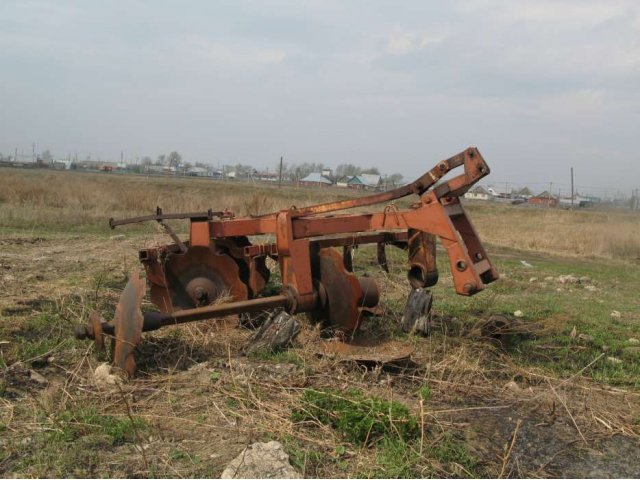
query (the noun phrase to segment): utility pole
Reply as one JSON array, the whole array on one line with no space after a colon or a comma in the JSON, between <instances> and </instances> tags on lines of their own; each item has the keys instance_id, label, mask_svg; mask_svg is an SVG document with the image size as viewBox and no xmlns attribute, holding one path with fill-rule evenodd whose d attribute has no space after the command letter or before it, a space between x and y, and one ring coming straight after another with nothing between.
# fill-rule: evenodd
<instances>
[{"instance_id":1,"label":"utility pole","mask_svg":"<svg viewBox=\"0 0 640 480\"><path fill-rule=\"evenodd\" d=\"M16 146L14 156L14 162L17 162L18 160L18 150Z\"/></svg>"},{"instance_id":2,"label":"utility pole","mask_svg":"<svg viewBox=\"0 0 640 480\"><path fill-rule=\"evenodd\" d=\"M551 204L551 195L553 182L550 182L549 186L548 195L548 200L547 207L550 208Z\"/></svg>"},{"instance_id":3,"label":"utility pole","mask_svg":"<svg viewBox=\"0 0 640 480\"><path fill-rule=\"evenodd\" d=\"M571 207L572 211L574 207L574 170L572 166L571 168Z\"/></svg>"},{"instance_id":4,"label":"utility pole","mask_svg":"<svg viewBox=\"0 0 640 480\"><path fill-rule=\"evenodd\" d=\"M282 185L282 179L283 161L283 157L282 155L280 159L279 172L279 189Z\"/></svg>"},{"instance_id":5,"label":"utility pole","mask_svg":"<svg viewBox=\"0 0 640 480\"><path fill-rule=\"evenodd\" d=\"M36 146L34 142L32 145L32 159L35 163L36 159L35 150L35 146Z\"/></svg>"}]
</instances>

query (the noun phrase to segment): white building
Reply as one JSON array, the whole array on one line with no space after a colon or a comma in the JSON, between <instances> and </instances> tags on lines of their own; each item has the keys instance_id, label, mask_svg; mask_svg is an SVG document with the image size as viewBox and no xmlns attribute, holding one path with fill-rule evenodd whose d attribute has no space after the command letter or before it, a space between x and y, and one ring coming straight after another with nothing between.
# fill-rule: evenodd
<instances>
[{"instance_id":1,"label":"white building","mask_svg":"<svg viewBox=\"0 0 640 480\"><path fill-rule=\"evenodd\" d=\"M493 197L492 193L483 187L478 185L468 191L464 194L464 198L474 200L484 200L484 201L492 199Z\"/></svg>"},{"instance_id":2,"label":"white building","mask_svg":"<svg viewBox=\"0 0 640 480\"><path fill-rule=\"evenodd\" d=\"M507 199L512 197L512 191L505 189L501 189L497 187L490 186L486 189L493 197L502 198L507 198Z\"/></svg>"}]
</instances>

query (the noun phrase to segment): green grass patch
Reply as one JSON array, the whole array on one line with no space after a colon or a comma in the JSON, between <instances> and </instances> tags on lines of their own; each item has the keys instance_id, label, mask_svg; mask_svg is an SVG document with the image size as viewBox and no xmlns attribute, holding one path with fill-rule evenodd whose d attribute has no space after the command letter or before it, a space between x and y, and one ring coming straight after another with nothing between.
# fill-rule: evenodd
<instances>
[{"instance_id":1,"label":"green grass patch","mask_svg":"<svg viewBox=\"0 0 640 480\"><path fill-rule=\"evenodd\" d=\"M49 415L41 412L36 417L41 423L41 429L18 444L8 445L5 451L5 459L0 467L27 477L87 477L96 476L96 472L103 464L110 448L135 441L137 435L144 436L148 431L149 427L142 419L134 417L132 421L129 417L104 414L91 407L69 408Z\"/></svg>"},{"instance_id":2,"label":"green grass patch","mask_svg":"<svg viewBox=\"0 0 640 480\"><path fill-rule=\"evenodd\" d=\"M468 450L463 440L455 434L448 432L434 439L428 432L422 432L418 420L404 404L394 401L390 402L355 389L344 392L330 389L317 390L309 389L302 394L301 406L292 413L293 420L300 423L315 422L330 426L340 434L344 443L337 443L332 453L320 451L289 435L281 439L294 467L309 476L340 476L340 471L351 476L366 478L418 478L426 476L442 476L445 472L457 477L477 476L482 474L480 463ZM359 448L370 460L358 461L366 457L346 453Z\"/></svg>"},{"instance_id":3,"label":"green grass patch","mask_svg":"<svg viewBox=\"0 0 640 480\"><path fill-rule=\"evenodd\" d=\"M320 477L320 469L337 459L330 458L323 452L310 448L301 441L292 436L288 435L282 439L283 448L289 456L290 463L296 470L303 473L305 477Z\"/></svg>"},{"instance_id":4,"label":"green grass patch","mask_svg":"<svg viewBox=\"0 0 640 480\"><path fill-rule=\"evenodd\" d=\"M261 349L250 353L248 356L253 359L278 363L290 363L301 367L305 365L304 359L302 356L293 350L289 350L273 351L265 349Z\"/></svg>"},{"instance_id":5,"label":"green grass patch","mask_svg":"<svg viewBox=\"0 0 640 480\"><path fill-rule=\"evenodd\" d=\"M470 453L463 440L453 433L449 432L435 440L427 438L421 450L419 440L414 440L407 442L398 438L382 438L375 447L375 461L370 467L366 467L359 471L356 476L370 478L418 478L450 476L456 478L468 477L473 478L483 476L483 470L480 461Z\"/></svg>"},{"instance_id":6,"label":"green grass patch","mask_svg":"<svg viewBox=\"0 0 640 480\"><path fill-rule=\"evenodd\" d=\"M48 307L48 312L34 314L21 322L17 320L18 328L14 325L8 328L9 334L13 339L11 346L8 352L8 361L27 361L44 356L48 353L68 348L75 343L71 333L71 323L67 321Z\"/></svg>"},{"instance_id":7,"label":"green grass patch","mask_svg":"<svg viewBox=\"0 0 640 480\"><path fill-rule=\"evenodd\" d=\"M432 398L432 393L430 388L428 384L424 383L418 390L418 395L423 401L427 402L431 400Z\"/></svg>"},{"instance_id":8,"label":"green grass patch","mask_svg":"<svg viewBox=\"0 0 640 480\"><path fill-rule=\"evenodd\" d=\"M383 437L397 437L403 439L415 438L420 432L417 419L411 414L406 406L397 402L388 402L376 396L367 396L361 390L353 389L343 393L336 390L317 390L307 389L302 396L302 406L292 414L295 422L317 421L323 424L333 426L347 441L358 444L368 445Z\"/></svg>"},{"instance_id":9,"label":"green grass patch","mask_svg":"<svg viewBox=\"0 0 640 480\"><path fill-rule=\"evenodd\" d=\"M501 277L482 292L471 297L456 295L453 285L448 258L442 251L438 252L439 283L431 289L434 297L433 312L445 319L455 317L458 321L443 322L443 328L432 333L433 338L467 335L478 322L497 314L513 315L518 310L524 314L519 320L524 328L523 333L504 336L502 346L519 365L541 367L554 376L568 377L581 370L604 352L605 356L581 373L601 383L640 389L640 359L629 342L630 338L640 338L640 301L636 291L640 281L640 269L632 262L591 258L563 257L489 246L489 254ZM361 247L354 267L358 274L369 273L382 285L393 285L387 294L382 287L382 305L388 309L384 319L368 320L363 327L387 337L403 337L395 321L400 318L410 289L406 277L406 252L393 248L387 248L387 258L391 273L384 274L376 264L374 248ZM590 278L586 283L562 284L557 278L562 275ZM575 326L577 333L593 338L588 343L568 336ZM619 319L610 315L614 310L622 313ZM620 359L621 363L606 359L611 356ZM522 259L533 267L522 265ZM404 341L411 341L411 337L404 336Z\"/></svg>"},{"instance_id":10,"label":"green grass patch","mask_svg":"<svg viewBox=\"0 0 640 480\"><path fill-rule=\"evenodd\" d=\"M54 422L57 427L50 435L52 441L72 442L81 437L92 434L97 434L104 435L110 439L111 444L120 444L134 440L136 434L146 429L147 425L143 420L134 417L132 422L128 417L117 417L110 415L101 414L95 408L81 408L76 410L66 410L54 417Z\"/></svg>"}]
</instances>

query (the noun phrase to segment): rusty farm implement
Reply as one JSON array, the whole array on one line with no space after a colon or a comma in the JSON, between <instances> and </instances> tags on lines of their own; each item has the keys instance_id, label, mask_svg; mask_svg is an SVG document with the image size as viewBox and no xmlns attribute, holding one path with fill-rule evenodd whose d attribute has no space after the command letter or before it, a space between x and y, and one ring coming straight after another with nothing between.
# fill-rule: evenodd
<instances>
[{"instance_id":1,"label":"rusty farm implement","mask_svg":"<svg viewBox=\"0 0 640 480\"><path fill-rule=\"evenodd\" d=\"M174 243L139 251L139 258L146 272L146 280L134 272L123 291L112 321L106 321L95 313L91 315L88 324L77 328L76 338L92 338L99 348L104 348L105 335L113 339L113 364L133 376L136 366L134 354L144 332L175 324L219 318L236 314L253 314L278 307L291 314L305 312L314 321L333 331L347 333L356 331L367 313L379 303L379 291L374 280L353 274L353 248L365 244L376 244L378 261L382 268L387 269L385 246L390 245L406 250L408 254L408 281L414 289L434 286L438 280L435 238L439 238L449 259L455 289L458 294L469 296L481 291L498 276L458 198L490 171L478 149L472 147L443 161L412 183L392 190L358 198L300 208L296 207L266 215L235 218L229 211L164 214L160 209L153 215L122 220L110 220L111 226L155 220L163 226ZM268 295L264 291L271 274L266 264L267 256L278 262L281 284L276 294ZM189 241L182 241L164 221L169 219L189 219ZM386 203L381 211L370 213L335 213L358 207L367 207ZM391 201L414 194L416 200L408 209L400 210ZM148 286L151 301L159 310L143 313L140 308ZM444 181L443 176L461 166L460 174ZM254 242L262 235L263 243Z\"/></svg>"}]
</instances>

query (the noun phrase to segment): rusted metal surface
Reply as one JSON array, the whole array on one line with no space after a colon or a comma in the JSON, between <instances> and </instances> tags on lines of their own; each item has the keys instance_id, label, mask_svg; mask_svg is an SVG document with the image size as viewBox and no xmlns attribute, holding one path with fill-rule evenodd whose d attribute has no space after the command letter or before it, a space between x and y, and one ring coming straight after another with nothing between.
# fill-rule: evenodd
<instances>
[{"instance_id":1,"label":"rusted metal surface","mask_svg":"<svg viewBox=\"0 0 640 480\"><path fill-rule=\"evenodd\" d=\"M397 341L390 340L384 341L373 340L365 341L357 338L348 343L341 341L330 340L322 342L316 346L315 350L318 355L326 356L338 359L342 361L350 361L367 364L393 364L408 360L410 359L415 350L413 346Z\"/></svg>"},{"instance_id":2,"label":"rusted metal surface","mask_svg":"<svg viewBox=\"0 0 640 480\"><path fill-rule=\"evenodd\" d=\"M372 309L378 305L380 298L380 293L376 282L372 278L363 276L358 278L359 286L360 286L361 294L359 301L359 308L365 308Z\"/></svg>"},{"instance_id":3,"label":"rusted metal surface","mask_svg":"<svg viewBox=\"0 0 640 480\"><path fill-rule=\"evenodd\" d=\"M373 313L381 295L373 279L354 275L353 249L361 245L376 244L379 267L388 271L386 244L408 251L407 276L412 288L432 287L438 280L435 244L437 237L448 255L455 291L461 295L474 295L499 277L458 197L490 172L478 149L472 147L439 163L411 184L389 191L354 199L286 210L256 217L236 218L228 211L163 214L159 208L155 215L110 221L111 226L153 220L161 223L168 219L188 218L190 222L189 239L182 242L171 230L172 244L141 250L139 259L145 268L153 302L161 311L139 315L133 306L141 292L141 279L132 277L112 322L93 319L91 324L77 332L78 338L93 338L112 333L122 338L117 363L129 372L134 368L131 345L139 342L138 333L168 325L282 307L290 314L305 312L328 327L343 332L356 332L365 312ZM262 297L269 280L266 258L276 260L280 275L279 294ZM409 195L417 195L417 200L407 209L400 209L390 202ZM386 203L382 209L368 213L334 213L346 209L366 207ZM249 240L250 236L266 236L268 241L254 244ZM444 176L460 167L463 172L445 181Z\"/></svg>"},{"instance_id":4,"label":"rusted metal surface","mask_svg":"<svg viewBox=\"0 0 640 480\"><path fill-rule=\"evenodd\" d=\"M163 263L157 262L145 264L147 271L151 270L153 274L149 278L151 297L152 301L164 312L170 313L176 310L208 305L223 296L238 301L248 298L247 286L241 281L238 266L230 256L217 253L207 246L190 246L185 254L172 254Z\"/></svg>"},{"instance_id":5,"label":"rusted metal surface","mask_svg":"<svg viewBox=\"0 0 640 480\"><path fill-rule=\"evenodd\" d=\"M146 283L144 279L140 277L137 268L132 273L126 286L121 295L120 300L117 306L113 322L115 337L115 345L113 359L114 365L126 371L128 375L133 375L136 369L134 354L135 349L140 341L143 328L144 319L141 311L141 304L146 291Z\"/></svg>"},{"instance_id":6,"label":"rusted metal surface","mask_svg":"<svg viewBox=\"0 0 640 480\"><path fill-rule=\"evenodd\" d=\"M99 350L104 350L105 346L104 347L103 325L105 322L103 318L96 312L91 312L89 322L90 322L91 334L95 342L96 348Z\"/></svg>"},{"instance_id":7,"label":"rusted metal surface","mask_svg":"<svg viewBox=\"0 0 640 480\"><path fill-rule=\"evenodd\" d=\"M95 311L90 313L88 323L85 325L76 325L74 329L74 334L76 338L80 340L89 339L93 339L97 350L104 350L104 333L113 333L110 331L106 331L102 328L106 325L110 325Z\"/></svg>"},{"instance_id":8,"label":"rusted metal surface","mask_svg":"<svg viewBox=\"0 0 640 480\"><path fill-rule=\"evenodd\" d=\"M173 213L164 214L159 206L155 215L149 215L117 220L113 218L109 218L109 226L113 229L117 226L119 226L150 221L159 221L175 219L198 219L210 220L216 217L222 217L230 215L230 212L224 211L215 211L209 210L205 212Z\"/></svg>"},{"instance_id":9,"label":"rusted metal surface","mask_svg":"<svg viewBox=\"0 0 640 480\"><path fill-rule=\"evenodd\" d=\"M202 320L217 318L241 313L245 312L250 313L258 313L267 310L280 307L285 307L290 303L290 298L286 295L277 295L273 296L248 300L217 304L209 306L178 311L162 317L162 326L185 323Z\"/></svg>"},{"instance_id":10,"label":"rusted metal surface","mask_svg":"<svg viewBox=\"0 0 640 480\"><path fill-rule=\"evenodd\" d=\"M343 262L345 269L349 272L353 272L353 253L354 247L351 245L346 245L344 246L343 247Z\"/></svg>"},{"instance_id":11,"label":"rusted metal surface","mask_svg":"<svg viewBox=\"0 0 640 480\"><path fill-rule=\"evenodd\" d=\"M389 271L386 254L386 247L385 243L381 242L380 242L376 244L377 254L377 260L379 265L384 271L388 273Z\"/></svg>"},{"instance_id":12,"label":"rusted metal surface","mask_svg":"<svg viewBox=\"0 0 640 480\"><path fill-rule=\"evenodd\" d=\"M318 214L385 203L404 197L411 194L416 194L420 195L431 187L441 178L454 168L459 166L468 161L473 163L474 167L486 169L482 176L489 173L488 167L475 147L470 148L446 160L441 161L435 167L415 181L407 185L386 192L359 198L336 202L327 203L299 209L295 209L295 214L300 216ZM469 174L469 180L472 181L473 177Z\"/></svg>"},{"instance_id":13,"label":"rusted metal surface","mask_svg":"<svg viewBox=\"0 0 640 480\"><path fill-rule=\"evenodd\" d=\"M436 261L436 240L435 236L429 233L413 229L409 229L408 234L409 265L408 278L409 282L414 289L433 286L438 282L438 273Z\"/></svg>"},{"instance_id":14,"label":"rusted metal surface","mask_svg":"<svg viewBox=\"0 0 640 480\"><path fill-rule=\"evenodd\" d=\"M320 248L346 246L355 246L367 244L384 243L396 245L404 248L408 237L406 231L404 232L385 232L373 234L358 234L354 235L328 238L312 239L311 243L318 246Z\"/></svg>"},{"instance_id":15,"label":"rusted metal surface","mask_svg":"<svg viewBox=\"0 0 640 480\"><path fill-rule=\"evenodd\" d=\"M319 251L315 262L313 275L323 287L325 294L322 302L314 310L310 310L310 316L316 321L322 322L325 326L342 331L349 332L356 330L362 318L360 310L362 306L374 307L377 303L377 288L365 297L359 279L345 268L341 255L334 248L324 248Z\"/></svg>"},{"instance_id":16,"label":"rusted metal surface","mask_svg":"<svg viewBox=\"0 0 640 480\"><path fill-rule=\"evenodd\" d=\"M174 242L174 243L178 248L181 253L186 253L187 249L186 245L182 241L171 227L163 221L159 220L158 222Z\"/></svg>"}]
</instances>

